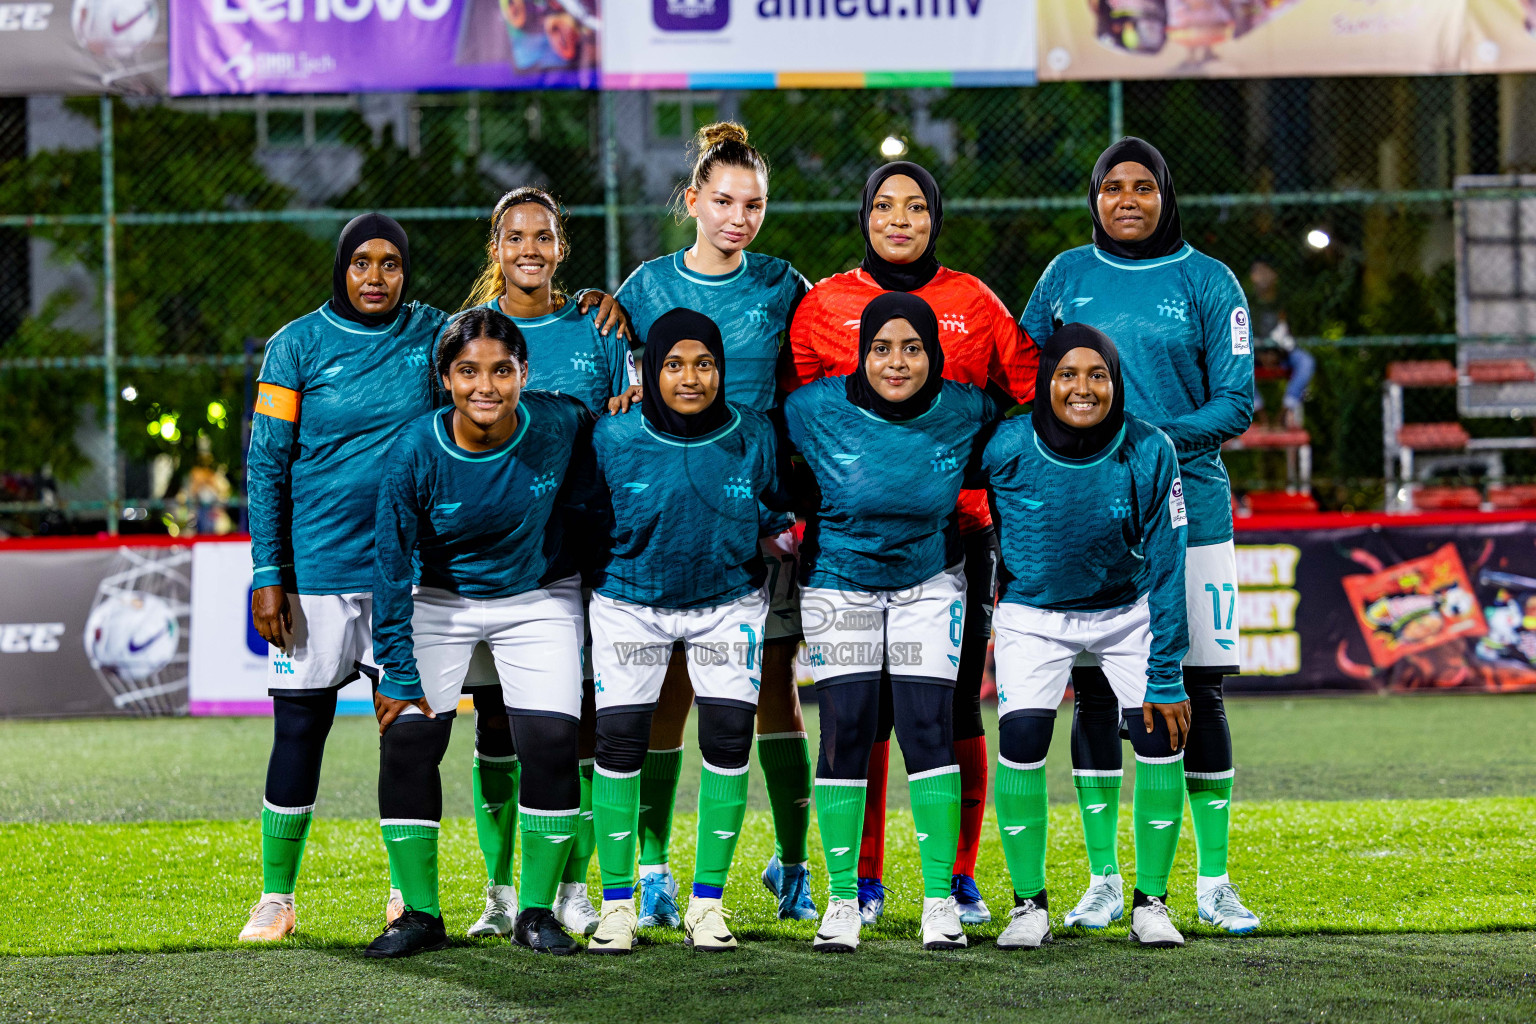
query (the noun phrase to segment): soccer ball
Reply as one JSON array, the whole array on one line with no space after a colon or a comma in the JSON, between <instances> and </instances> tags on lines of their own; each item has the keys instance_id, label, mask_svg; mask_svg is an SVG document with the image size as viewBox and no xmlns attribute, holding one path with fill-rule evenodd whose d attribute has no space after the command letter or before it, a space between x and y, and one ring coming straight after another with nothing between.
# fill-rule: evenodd
<instances>
[{"instance_id":1,"label":"soccer ball","mask_svg":"<svg viewBox=\"0 0 1536 1024\"><path fill-rule=\"evenodd\" d=\"M180 626L176 615L165 599L141 591L109 596L92 610L85 628L85 648L94 668L113 671L131 680L142 680L165 667L176 656L180 643Z\"/></svg>"},{"instance_id":2,"label":"soccer ball","mask_svg":"<svg viewBox=\"0 0 1536 1024\"><path fill-rule=\"evenodd\" d=\"M78 43L88 51L101 58L126 61L155 36L159 22L158 0L73 0L72 27Z\"/></svg>"}]
</instances>

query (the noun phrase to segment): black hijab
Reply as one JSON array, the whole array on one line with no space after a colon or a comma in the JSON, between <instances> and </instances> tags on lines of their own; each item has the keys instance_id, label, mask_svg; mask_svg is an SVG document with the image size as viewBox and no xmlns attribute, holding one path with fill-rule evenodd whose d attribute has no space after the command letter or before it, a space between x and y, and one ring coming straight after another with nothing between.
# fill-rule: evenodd
<instances>
[{"instance_id":1,"label":"black hijab","mask_svg":"<svg viewBox=\"0 0 1536 1024\"><path fill-rule=\"evenodd\" d=\"M862 207L859 217L860 229L866 244L865 255L860 266L886 291L911 292L930 282L941 267L935 255L943 220L942 197L933 176L919 165L904 160L883 165L868 178L862 194ZM915 262L903 264L891 263L877 254L870 240L869 221L873 203L881 187L889 177L904 174L916 181L928 204L931 221L931 228L926 248Z\"/></svg>"},{"instance_id":2,"label":"black hijab","mask_svg":"<svg viewBox=\"0 0 1536 1024\"><path fill-rule=\"evenodd\" d=\"M1176 253L1184 245L1176 195L1168 167L1157 149L1142 139L1128 136L1113 144L1102 153L1093 170L1090 188L1090 208L1093 221L1093 242L1096 247L1114 256L1132 260L1161 258ZM1123 242L1112 238L1101 222L1097 204L1097 196L1108 173L1118 164L1127 161L1141 163L1151 171L1158 186L1162 202L1160 220L1150 236L1138 242Z\"/></svg>"},{"instance_id":3,"label":"black hijab","mask_svg":"<svg viewBox=\"0 0 1536 1024\"><path fill-rule=\"evenodd\" d=\"M944 360L936 317L932 309L922 298L900 291L888 291L876 297L865 308L860 321L858 362L853 372L845 378L846 395L851 403L890 421L910 420L927 412L942 388ZM901 402L892 402L882 397L869 380L866 369L866 361L876 335L889 321L902 318L912 324L929 358L928 378L913 396Z\"/></svg>"},{"instance_id":4,"label":"black hijab","mask_svg":"<svg viewBox=\"0 0 1536 1024\"><path fill-rule=\"evenodd\" d=\"M1076 460L1092 458L1112 443L1124 424L1124 391L1118 350L1110 338L1095 328L1081 323L1071 323L1060 327L1042 346L1037 374L1036 397L1032 412L1032 422L1037 435L1047 448L1059 456ZM1051 402L1051 382L1058 364L1067 353L1076 348L1092 349L1103 357L1113 383L1113 394L1108 414L1095 426L1086 429L1072 426L1057 418Z\"/></svg>"},{"instance_id":5,"label":"black hijab","mask_svg":"<svg viewBox=\"0 0 1536 1024\"><path fill-rule=\"evenodd\" d=\"M678 438L694 438L706 435L722 427L731 417L725 397L725 364L723 339L717 324L706 315L687 308L673 308L653 323L646 337L641 369L643 391L641 409L646 420L658 431ZM684 415L668 406L661 395L659 378L665 360L675 343L690 338L704 344L716 361L720 389L709 406L697 413Z\"/></svg>"},{"instance_id":6,"label":"black hijab","mask_svg":"<svg viewBox=\"0 0 1536 1024\"><path fill-rule=\"evenodd\" d=\"M391 323L398 317L405 304L405 298L410 282L410 261L407 235L402 226L390 216L374 213L359 216L348 223L341 232L333 268L333 292L329 305L336 314L350 321L370 327L376 327ZM383 239L394 245L400 253L404 275L399 301L389 311L379 314L363 313L352 304L347 289L347 274L353 255L358 247L373 239Z\"/></svg>"}]
</instances>

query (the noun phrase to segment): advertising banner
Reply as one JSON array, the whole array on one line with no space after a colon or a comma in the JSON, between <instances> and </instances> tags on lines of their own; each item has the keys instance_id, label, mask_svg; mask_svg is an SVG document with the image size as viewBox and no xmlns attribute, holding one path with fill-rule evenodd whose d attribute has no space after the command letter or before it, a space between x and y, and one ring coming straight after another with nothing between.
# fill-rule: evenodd
<instances>
[{"instance_id":1,"label":"advertising banner","mask_svg":"<svg viewBox=\"0 0 1536 1024\"><path fill-rule=\"evenodd\" d=\"M1419 689L1536 690L1536 522L1507 516L1441 517L1362 517L1360 526L1240 530L1236 537L1243 676L1228 682L1234 692L1363 689L1399 691ZM1316 521L1338 523L1338 517L1319 516Z\"/></svg>"},{"instance_id":2,"label":"advertising banner","mask_svg":"<svg viewBox=\"0 0 1536 1024\"><path fill-rule=\"evenodd\" d=\"M167 20L163 0L63 0L0 0L0 95L40 93L91 94L95 93L148 94L165 92L167 73Z\"/></svg>"},{"instance_id":3,"label":"advertising banner","mask_svg":"<svg viewBox=\"0 0 1536 1024\"><path fill-rule=\"evenodd\" d=\"M1463 69L1472 73L1521 72L1536 71L1536 0L1468 0L1466 39Z\"/></svg>"},{"instance_id":4,"label":"advertising banner","mask_svg":"<svg viewBox=\"0 0 1536 1024\"><path fill-rule=\"evenodd\" d=\"M113 544L66 548L0 548L0 716L130 715L150 716L186 713L191 550L186 544Z\"/></svg>"},{"instance_id":5,"label":"advertising banner","mask_svg":"<svg viewBox=\"0 0 1536 1024\"><path fill-rule=\"evenodd\" d=\"M1449 73L1461 69L1467 0L1041 0L1039 11L1039 74L1040 80L1178 78L1218 78ZM1503 2L1514 8L1530 0L1479 0L1488 7Z\"/></svg>"},{"instance_id":6,"label":"advertising banner","mask_svg":"<svg viewBox=\"0 0 1536 1024\"><path fill-rule=\"evenodd\" d=\"M598 0L171 0L170 91L174 94L292 93L539 88L589 88L598 85Z\"/></svg>"},{"instance_id":7,"label":"advertising banner","mask_svg":"<svg viewBox=\"0 0 1536 1024\"><path fill-rule=\"evenodd\" d=\"M193 601L190 655L191 681L188 708L192 715L254 715L271 713L272 700L268 695L267 660L269 645L256 631L250 616L252 571L250 542L246 540L198 544L194 547L191 570ZM360 678L338 690L338 713L373 714L371 684Z\"/></svg>"},{"instance_id":8,"label":"advertising banner","mask_svg":"<svg viewBox=\"0 0 1536 1024\"><path fill-rule=\"evenodd\" d=\"M603 81L604 88L775 88L897 86L1032 85L1035 60L1035 0L628 0L605 6Z\"/></svg>"}]
</instances>

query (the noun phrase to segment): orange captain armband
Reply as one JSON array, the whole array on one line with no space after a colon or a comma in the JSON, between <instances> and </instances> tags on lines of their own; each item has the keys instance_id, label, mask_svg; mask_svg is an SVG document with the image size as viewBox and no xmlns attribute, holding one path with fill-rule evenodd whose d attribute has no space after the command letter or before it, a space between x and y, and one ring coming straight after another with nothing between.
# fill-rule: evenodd
<instances>
[{"instance_id":1,"label":"orange captain armband","mask_svg":"<svg viewBox=\"0 0 1536 1024\"><path fill-rule=\"evenodd\" d=\"M254 412L289 422L296 422L298 417L300 396L299 392L268 383L260 383L255 401Z\"/></svg>"}]
</instances>

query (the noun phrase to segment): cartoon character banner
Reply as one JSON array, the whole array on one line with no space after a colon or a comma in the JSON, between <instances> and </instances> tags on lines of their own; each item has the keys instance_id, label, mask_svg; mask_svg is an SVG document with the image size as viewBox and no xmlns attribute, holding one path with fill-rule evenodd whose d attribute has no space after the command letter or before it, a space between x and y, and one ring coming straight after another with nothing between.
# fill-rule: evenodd
<instances>
[{"instance_id":1,"label":"cartoon character banner","mask_svg":"<svg viewBox=\"0 0 1536 1024\"><path fill-rule=\"evenodd\" d=\"M174 94L300 93L480 89L591 88L598 84L600 22L598 0L171 0L170 91Z\"/></svg>"},{"instance_id":2,"label":"cartoon character banner","mask_svg":"<svg viewBox=\"0 0 1536 1024\"><path fill-rule=\"evenodd\" d=\"M39 93L94 94L164 94L167 75L167 13L161 0L83 0L43 2L32 0L0 0L0 95Z\"/></svg>"},{"instance_id":3,"label":"cartoon character banner","mask_svg":"<svg viewBox=\"0 0 1536 1024\"><path fill-rule=\"evenodd\" d=\"M1412 517L1375 517L1388 522L1340 528L1265 530L1240 529L1236 537L1243 676L1229 682L1234 691L1469 689L1489 691L1536 690L1536 521L1471 516L1459 521L1417 521ZM1337 517L1316 517L1324 524Z\"/></svg>"},{"instance_id":4,"label":"cartoon character banner","mask_svg":"<svg viewBox=\"0 0 1536 1024\"><path fill-rule=\"evenodd\" d=\"M1175 78L1207 77L1220 78L1350 75L1426 74L1458 71L1462 66L1467 0L1039 0L1039 76L1041 80ZM1485 5L1502 2L1515 7L1530 0L1481 0Z\"/></svg>"}]
</instances>

